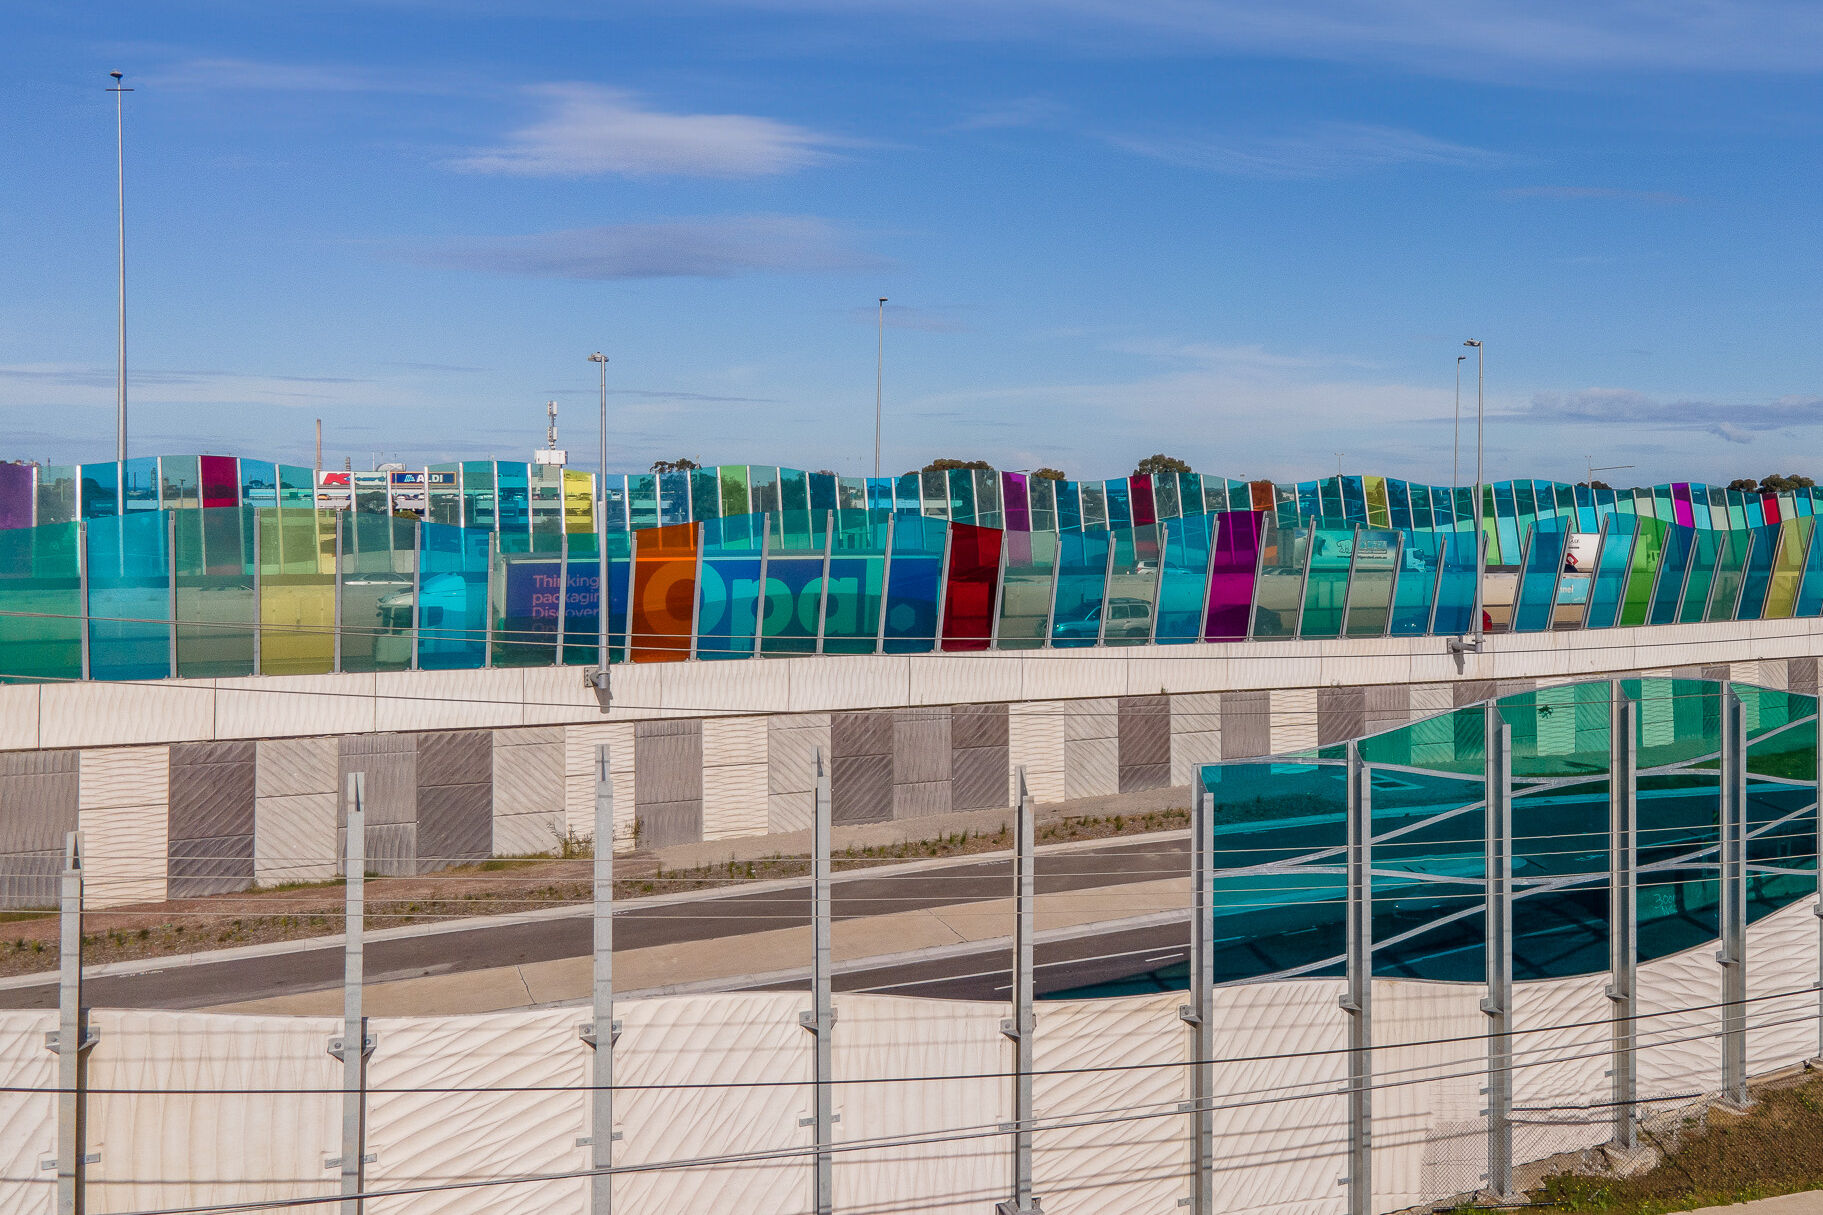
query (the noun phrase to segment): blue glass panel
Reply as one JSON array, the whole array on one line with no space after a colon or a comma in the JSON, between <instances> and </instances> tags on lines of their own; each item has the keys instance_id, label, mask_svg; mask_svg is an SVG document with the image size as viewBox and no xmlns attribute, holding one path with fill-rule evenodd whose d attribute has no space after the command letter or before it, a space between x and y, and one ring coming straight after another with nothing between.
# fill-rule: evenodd
<instances>
[{"instance_id":1,"label":"blue glass panel","mask_svg":"<svg viewBox=\"0 0 1823 1215\"><path fill-rule=\"evenodd\" d=\"M1390 526L1395 529L1410 530L1414 527L1408 492L1407 482L1388 478L1387 487Z\"/></svg>"},{"instance_id":2,"label":"blue glass panel","mask_svg":"<svg viewBox=\"0 0 1823 1215\"><path fill-rule=\"evenodd\" d=\"M1300 518L1306 521L1322 517L1324 513L1322 506L1318 483L1314 481L1300 482L1297 486Z\"/></svg>"},{"instance_id":3,"label":"blue glass panel","mask_svg":"<svg viewBox=\"0 0 1823 1215\"><path fill-rule=\"evenodd\" d=\"M165 513L148 511L91 520L87 525L91 677L98 680L141 680L166 678L172 674L170 580L170 558Z\"/></svg>"},{"instance_id":4,"label":"blue glass panel","mask_svg":"<svg viewBox=\"0 0 1823 1215\"><path fill-rule=\"evenodd\" d=\"M504 533L530 533L529 477L527 465L520 463L498 462L495 466L498 530Z\"/></svg>"},{"instance_id":5,"label":"blue glass panel","mask_svg":"<svg viewBox=\"0 0 1823 1215\"><path fill-rule=\"evenodd\" d=\"M1569 533L1554 527L1535 526L1530 537L1518 583L1512 629L1517 632L1545 631L1551 629L1556 603L1556 592Z\"/></svg>"},{"instance_id":6,"label":"blue glass panel","mask_svg":"<svg viewBox=\"0 0 1823 1215\"><path fill-rule=\"evenodd\" d=\"M1318 493L1321 509L1317 513L1325 518L1338 519L1345 517L1346 510L1343 501L1340 477L1331 477L1323 480L1320 484Z\"/></svg>"},{"instance_id":7,"label":"blue glass panel","mask_svg":"<svg viewBox=\"0 0 1823 1215\"><path fill-rule=\"evenodd\" d=\"M1745 567L1743 586L1735 618L1739 620L1760 620L1770 583L1773 564L1778 546L1780 527L1776 524L1754 528L1751 532L1752 548Z\"/></svg>"},{"instance_id":8,"label":"blue glass panel","mask_svg":"<svg viewBox=\"0 0 1823 1215\"><path fill-rule=\"evenodd\" d=\"M1638 523L1636 515L1617 513L1608 517L1608 525L1600 546L1591 580L1588 610L1585 619L1585 628L1613 627L1619 609Z\"/></svg>"},{"instance_id":9,"label":"blue glass panel","mask_svg":"<svg viewBox=\"0 0 1823 1215\"><path fill-rule=\"evenodd\" d=\"M824 564L822 556L799 556L773 554L767 559L762 607L762 652L769 654L802 654L814 652L821 601Z\"/></svg>"},{"instance_id":10,"label":"blue glass panel","mask_svg":"<svg viewBox=\"0 0 1823 1215\"><path fill-rule=\"evenodd\" d=\"M276 465L270 462L243 459L239 460L240 500L243 506L270 508L278 505L278 475Z\"/></svg>"},{"instance_id":11,"label":"blue glass panel","mask_svg":"<svg viewBox=\"0 0 1823 1215\"><path fill-rule=\"evenodd\" d=\"M1363 480L1360 476L1348 476L1341 479L1343 504L1345 517L1350 521L1364 524L1368 522L1366 501Z\"/></svg>"},{"instance_id":12,"label":"blue glass panel","mask_svg":"<svg viewBox=\"0 0 1823 1215\"><path fill-rule=\"evenodd\" d=\"M935 648L939 596L947 528L942 521L900 515L895 526L888 580L884 629L884 652L889 653L923 653Z\"/></svg>"},{"instance_id":13,"label":"blue glass panel","mask_svg":"<svg viewBox=\"0 0 1823 1215\"><path fill-rule=\"evenodd\" d=\"M1675 623L1681 595L1696 544L1696 534L1693 529L1674 526L1667 529L1664 539L1664 556L1653 598L1649 618L1651 624Z\"/></svg>"},{"instance_id":14,"label":"blue glass panel","mask_svg":"<svg viewBox=\"0 0 1823 1215\"><path fill-rule=\"evenodd\" d=\"M1162 645L1201 641L1214 517L1209 514L1165 521L1155 640Z\"/></svg>"},{"instance_id":15,"label":"blue glass panel","mask_svg":"<svg viewBox=\"0 0 1823 1215\"><path fill-rule=\"evenodd\" d=\"M699 590L697 657L712 660L750 657L754 652L754 632L758 606L763 535L759 515L746 514L704 521L702 533L702 567Z\"/></svg>"},{"instance_id":16,"label":"blue glass panel","mask_svg":"<svg viewBox=\"0 0 1823 1215\"><path fill-rule=\"evenodd\" d=\"M1106 522L1110 530L1128 528L1132 526L1129 485L1125 478L1109 479L1105 482L1106 506Z\"/></svg>"},{"instance_id":17,"label":"blue glass panel","mask_svg":"<svg viewBox=\"0 0 1823 1215\"><path fill-rule=\"evenodd\" d=\"M115 462L83 464L79 466L81 518L88 519L111 517L120 513L119 475L121 466Z\"/></svg>"},{"instance_id":18,"label":"blue glass panel","mask_svg":"<svg viewBox=\"0 0 1823 1215\"><path fill-rule=\"evenodd\" d=\"M1495 542L1490 551L1488 558L1488 565L1507 564L1516 564L1519 556L1519 538L1512 482L1499 482L1492 488Z\"/></svg>"},{"instance_id":19,"label":"blue glass panel","mask_svg":"<svg viewBox=\"0 0 1823 1215\"><path fill-rule=\"evenodd\" d=\"M1062 532L1060 539L1051 644L1058 647L1094 646L1099 638L1107 569L1111 553L1111 534L1105 530Z\"/></svg>"},{"instance_id":20,"label":"blue glass panel","mask_svg":"<svg viewBox=\"0 0 1823 1215\"><path fill-rule=\"evenodd\" d=\"M714 468L689 470L691 518L695 520L707 520L721 517L723 513L721 506L721 491L718 470Z\"/></svg>"},{"instance_id":21,"label":"blue glass panel","mask_svg":"<svg viewBox=\"0 0 1823 1215\"><path fill-rule=\"evenodd\" d=\"M1405 535L1400 562L1400 571L1395 585L1389 630L1395 636L1414 636L1430 633L1441 554L1447 537L1444 533L1412 532Z\"/></svg>"},{"instance_id":22,"label":"blue glass panel","mask_svg":"<svg viewBox=\"0 0 1823 1215\"><path fill-rule=\"evenodd\" d=\"M1080 530L1083 525L1078 490L1076 483L1069 481L1056 482L1056 498L1057 526L1060 531Z\"/></svg>"},{"instance_id":23,"label":"blue glass panel","mask_svg":"<svg viewBox=\"0 0 1823 1215\"><path fill-rule=\"evenodd\" d=\"M158 510L160 504L159 461L158 457L142 457L129 460L124 465L122 475L122 493L126 512Z\"/></svg>"},{"instance_id":24,"label":"blue glass panel","mask_svg":"<svg viewBox=\"0 0 1823 1215\"><path fill-rule=\"evenodd\" d=\"M419 624L418 659L421 669L462 669L482 667L485 657L487 630L489 532L481 529L448 527L436 524L424 524L418 608Z\"/></svg>"},{"instance_id":25,"label":"blue glass panel","mask_svg":"<svg viewBox=\"0 0 1823 1215\"><path fill-rule=\"evenodd\" d=\"M1794 614L1799 617L1814 617L1823 614L1823 535L1813 536L1807 555L1802 575Z\"/></svg>"},{"instance_id":26,"label":"blue glass panel","mask_svg":"<svg viewBox=\"0 0 1823 1215\"><path fill-rule=\"evenodd\" d=\"M1438 533L1442 546L1442 563L1436 595L1437 605L1432 631L1439 635L1462 635L1473 630L1477 553L1475 536L1466 530Z\"/></svg>"}]
</instances>

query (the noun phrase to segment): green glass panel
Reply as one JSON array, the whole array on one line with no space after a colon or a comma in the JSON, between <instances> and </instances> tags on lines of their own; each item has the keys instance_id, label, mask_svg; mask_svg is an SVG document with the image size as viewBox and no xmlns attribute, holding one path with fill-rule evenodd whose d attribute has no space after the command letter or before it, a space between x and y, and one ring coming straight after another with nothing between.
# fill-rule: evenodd
<instances>
[{"instance_id":1,"label":"green glass panel","mask_svg":"<svg viewBox=\"0 0 1823 1215\"><path fill-rule=\"evenodd\" d=\"M165 509L201 508L201 489L198 456L163 456L158 460L160 505Z\"/></svg>"},{"instance_id":2,"label":"green glass panel","mask_svg":"<svg viewBox=\"0 0 1823 1215\"><path fill-rule=\"evenodd\" d=\"M998 629L998 649L1025 649L1042 647L1045 643L1059 538L1053 532L1035 531L1030 533L1008 533Z\"/></svg>"},{"instance_id":3,"label":"green glass panel","mask_svg":"<svg viewBox=\"0 0 1823 1215\"><path fill-rule=\"evenodd\" d=\"M1102 641L1107 646L1141 645L1150 642L1159 575L1157 528L1156 524L1139 527L1122 527L1113 532L1114 544L1113 561L1110 569Z\"/></svg>"},{"instance_id":4,"label":"green glass panel","mask_svg":"<svg viewBox=\"0 0 1823 1215\"><path fill-rule=\"evenodd\" d=\"M1362 529L1356 535L1354 543L1353 571L1350 577L1345 632L1349 637L1370 637L1383 635L1388 632L1390 610L1402 555L1402 534L1396 531ZM1418 571L1413 577L1423 585L1428 575Z\"/></svg>"},{"instance_id":5,"label":"green glass panel","mask_svg":"<svg viewBox=\"0 0 1823 1215\"><path fill-rule=\"evenodd\" d=\"M1644 625L1647 621L1656 576L1663 558L1667 524L1659 520L1642 518L1634 545L1617 623L1624 627Z\"/></svg>"},{"instance_id":6,"label":"green glass panel","mask_svg":"<svg viewBox=\"0 0 1823 1215\"><path fill-rule=\"evenodd\" d=\"M747 466L720 466L718 470L721 501L721 516L728 517L743 515L758 509L749 506Z\"/></svg>"},{"instance_id":7,"label":"green glass panel","mask_svg":"<svg viewBox=\"0 0 1823 1215\"><path fill-rule=\"evenodd\" d=\"M496 519L495 466L493 461L464 461L461 466L462 478L463 512L462 525L471 528L493 529Z\"/></svg>"},{"instance_id":8,"label":"green glass panel","mask_svg":"<svg viewBox=\"0 0 1823 1215\"><path fill-rule=\"evenodd\" d=\"M0 531L0 680L73 679L81 677L81 603L78 548L81 524L71 521Z\"/></svg>"},{"instance_id":9,"label":"green glass panel","mask_svg":"<svg viewBox=\"0 0 1823 1215\"><path fill-rule=\"evenodd\" d=\"M173 513L177 587L177 673L184 677L233 677L253 674L256 609L253 569L254 515L242 507L184 509Z\"/></svg>"},{"instance_id":10,"label":"green glass panel","mask_svg":"<svg viewBox=\"0 0 1823 1215\"><path fill-rule=\"evenodd\" d=\"M1709 622L1732 621L1743 584L1745 568L1754 533L1744 530L1725 532L1705 618Z\"/></svg>"},{"instance_id":11,"label":"green glass panel","mask_svg":"<svg viewBox=\"0 0 1823 1215\"><path fill-rule=\"evenodd\" d=\"M1698 530L1695 534L1695 543L1678 618L1679 623L1703 622L1714 579L1715 571L1727 533L1710 530Z\"/></svg>"},{"instance_id":12,"label":"green glass panel","mask_svg":"<svg viewBox=\"0 0 1823 1215\"><path fill-rule=\"evenodd\" d=\"M1310 528L1308 574L1304 581L1302 613L1299 619L1298 636L1308 638L1334 638L1340 636L1347 599L1350 567L1355 547L1356 532L1353 526L1321 526Z\"/></svg>"},{"instance_id":13,"label":"green glass panel","mask_svg":"<svg viewBox=\"0 0 1823 1215\"><path fill-rule=\"evenodd\" d=\"M1297 636L1300 609L1303 599L1303 576L1310 542L1310 529L1281 527L1269 513L1264 520L1266 526L1262 539L1260 573L1255 583L1251 635L1257 638Z\"/></svg>"},{"instance_id":14,"label":"green glass panel","mask_svg":"<svg viewBox=\"0 0 1823 1215\"><path fill-rule=\"evenodd\" d=\"M404 670L410 667L416 521L388 516L350 513L342 519L341 658L344 671Z\"/></svg>"}]
</instances>

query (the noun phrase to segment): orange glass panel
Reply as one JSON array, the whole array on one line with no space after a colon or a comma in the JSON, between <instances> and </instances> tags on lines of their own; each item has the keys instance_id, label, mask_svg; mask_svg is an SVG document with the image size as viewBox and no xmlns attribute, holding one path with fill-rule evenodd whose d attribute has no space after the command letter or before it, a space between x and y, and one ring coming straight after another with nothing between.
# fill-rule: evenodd
<instances>
[{"instance_id":1,"label":"orange glass panel","mask_svg":"<svg viewBox=\"0 0 1823 1215\"><path fill-rule=\"evenodd\" d=\"M698 544L697 524L678 524L641 530L637 533L632 606L631 659L636 662L680 661L689 658L695 599Z\"/></svg>"}]
</instances>

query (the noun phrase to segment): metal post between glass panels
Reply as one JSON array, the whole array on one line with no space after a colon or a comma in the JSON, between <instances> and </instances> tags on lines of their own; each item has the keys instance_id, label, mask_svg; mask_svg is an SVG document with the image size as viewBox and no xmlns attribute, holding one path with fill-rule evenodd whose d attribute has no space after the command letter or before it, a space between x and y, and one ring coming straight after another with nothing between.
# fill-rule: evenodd
<instances>
[{"instance_id":1,"label":"metal post between glass panels","mask_svg":"<svg viewBox=\"0 0 1823 1215\"><path fill-rule=\"evenodd\" d=\"M1198 770L1192 810L1191 925L1189 1003L1179 1008L1179 1017L1191 1026L1191 1106L1192 1180L1190 1200L1192 1215L1215 1215L1213 1188L1213 1060L1214 1056L1213 991L1214 978L1212 916L1213 901L1212 828L1208 793Z\"/></svg>"},{"instance_id":2,"label":"metal post between glass panels","mask_svg":"<svg viewBox=\"0 0 1823 1215\"><path fill-rule=\"evenodd\" d=\"M753 657L761 657L767 603L769 550L770 546L770 512L761 512L759 517L761 529L761 549L755 605L755 625L752 652Z\"/></svg>"},{"instance_id":3,"label":"metal post between glass panels","mask_svg":"<svg viewBox=\"0 0 1823 1215\"><path fill-rule=\"evenodd\" d=\"M888 594L891 583L892 552L896 527L896 511L888 515L880 584L875 653L883 653L888 606Z\"/></svg>"},{"instance_id":4,"label":"metal post between glass panels","mask_svg":"<svg viewBox=\"0 0 1823 1215\"><path fill-rule=\"evenodd\" d=\"M1721 785L1720 800L1721 848L1721 874L1720 911L1721 947L1716 957L1722 968L1722 1083L1724 1099L1742 1107L1748 1103L1746 1051L1746 966L1745 943L1746 915L1746 785L1744 708L1731 683L1722 685Z\"/></svg>"},{"instance_id":5,"label":"metal post between glass panels","mask_svg":"<svg viewBox=\"0 0 1823 1215\"><path fill-rule=\"evenodd\" d=\"M825 528L822 573L819 595L815 652L820 655L824 652L832 551L835 520L835 511L831 510L825 514Z\"/></svg>"},{"instance_id":6,"label":"metal post between glass panels","mask_svg":"<svg viewBox=\"0 0 1823 1215\"><path fill-rule=\"evenodd\" d=\"M1002 603L1004 596L1010 544L1010 532L1002 528L998 564L989 620L989 649L997 649Z\"/></svg>"},{"instance_id":7,"label":"metal post between glass panels","mask_svg":"<svg viewBox=\"0 0 1823 1215\"><path fill-rule=\"evenodd\" d=\"M597 745L595 753L596 780L593 854L593 951L591 1021L578 1027L580 1038L593 1049L590 1116L590 1135L585 1143L591 1148L590 1215L612 1215L612 1144L616 1137L613 1127L613 1050L622 1026L614 1018L612 957L613 923L613 789L608 745Z\"/></svg>"},{"instance_id":8,"label":"metal post between glass panels","mask_svg":"<svg viewBox=\"0 0 1823 1215\"><path fill-rule=\"evenodd\" d=\"M87 521L77 521L77 554L80 627L81 631L79 642L81 678L86 681L91 678L90 598L89 591L88 528Z\"/></svg>"},{"instance_id":9,"label":"metal post between glass panels","mask_svg":"<svg viewBox=\"0 0 1823 1215\"><path fill-rule=\"evenodd\" d=\"M1348 1014L1348 1161L1346 1178L1348 1215L1373 1215L1372 1156L1372 1095L1373 1073L1371 1018L1372 974L1371 798L1369 769L1362 763L1357 742L1347 744L1346 793L1346 937L1345 974L1346 990L1338 1002Z\"/></svg>"},{"instance_id":10,"label":"metal post between glass panels","mask_svg":"<svg viewBox=\"0 0 1823 1215\"><path fill-rule=\"evenodd\" d=\"M704 556L704 525L700 522L690 522L695 552L693 579L693 593L688 657L695 660L699 655L699 643L703 582Z\"/></svg>"},{"instance_id":11,"label":"metal post between glass panels","mask_svg":"<svg viewBox=\"0 0 1823 1215\"><path fill-rule=\"evenodd\" d=\"M1488 1017L1488 1069L1487 1098L1488 1157L1487 1186L1497 1197L1506 1198L1513 1194L1512 1070L1511 1006L1513 961L1512 936L1511 733L1494 700L1485 707L1485 950L1487 994L1480 1007Z\"/></svg>"},{"instance_id":12,"label":"metal post between glass panels","mask_svg":"<svg viewBox=\"0 0 1823 1215\"><path fill-rule=\"evenodd\" d=\"M1035 817L1022 764L1015 769L1014 943L1013 948L1012 1017L1001 1022L1002 1033L1014 1043L1013 1099L1015 1120L1002 1128L1012 1131L1012 1195L995 1206L996 1215L1032 1215L1043 1212L1040 1202L1033 1194L1032 1158L1034 1110L1033 1086L1035 1021L1034 1004L1035 864Z\"/></svg>"},{"instance_id":13,"label":"metal post between glass panels","mask_svg":"<svg viewBox=\"0 0 1823 1215\"><path fill-rule=\"evenodd\" d=\"M413 539L413 558L411 596L412 610L410 632L410 670L419 670L419 653L421 622L423 611L421 601L422 573L422 561L424 548L425 520L415 520L412 525ZM427 511L428 507L428 487L427 483Z\"/></svg>"},{"instance_id":14,"label":"metal post between glass panels","mask_svg":"<svg viewBox=\"0 0 1823 1215\"><path fill-rule=\"evenodd\" d=\"M166 511L165 516L166 531L168 588L167 605L169 618L168 633L168 668L170 677L175 678L178 674L178 587L176 533L176 517L174 512Z\"/></svg>"},{"instance_id":15,"label":"metal post between glass panels","mask_svg":"<svg viewBox=\"0 0 1823 1215\"><path fill-rule=\"evenodd\" d=\"M252 527L251 543L252 619L251 626L252 674L261 674L262 654L261 604L262 584L261 560L262 550L260 511L256 508L245 513Z\"/></svg>"},{"instance_id":16,"label":"metal post between glass panels","mask_svg":"<svg viewBox=\"0 0 1823 1215\"><path fill-rule=\"evenodd\" d=\"M354 522L354 492L351 486L349 513L345 516L338 516L336 521L333 569L333 617L332 670L339 673L342 669L343 581L344 535L345 525L352 526Z\"/></svg>"},{"instance_id":17,"label":"metal post between glass panels","mask_svg":"<svg viewBox=\"0 0 1823 1215\"><path fill-rule=\"evenodd\" d=\"M1106 629L1111 607L1112 575L1116 543L1111 522L1107 529L1108 540L1104 568L1104 576L1100 596L1100 607L1097 625L1098 632L1096 642L1097 647L1106 645Z\"/></svg>"},{"instance_id":18,"label":"metal post between glass panels","mask_svg":"<svg viewBox=\"0 0 1823 1215\"><path fill-rule=\"evenodd\" d=\"M1610 981L1606 994L1612 1003L1612 1063L1613 1145L1625 1152L1637 1148L1636 1104L1637 1086L1637 969L1638 947L1637 902L1637 705L1625 696L1619 680L1611 684L1609 865Z\"/></svg>"},{"instance_id":19,"label":"metal post between glass panels","mask_svg":"<svg viewBox=\"0 0 1823 1215\"><path fill-rule=\"evenodd\" d=\"M940 577L938 586L932 652L941 652L946 610L947 591L950 579L950 568L953 549L953 523L946 520L943 531L943 551L940 563Z\"/></svg>"},{"instance_id":20,"label":"metal post between glass panels","mask_svg":"<svg viewBox=\"0 0 1823 1215\"><path fill-rule=\"evenodd\" d=\"M814 1112L806 1121L814 1128L813 1208L816 1215L833 1215L833 1067L832 1034L835 1017L831 993L832 942L831 853L832 811L830 778L821 748L816 748L814 762L815 777L812 873L812 1008L800 1013L800 1024L814 1036L813 1067Z\"/></svg>"}]
</instances>

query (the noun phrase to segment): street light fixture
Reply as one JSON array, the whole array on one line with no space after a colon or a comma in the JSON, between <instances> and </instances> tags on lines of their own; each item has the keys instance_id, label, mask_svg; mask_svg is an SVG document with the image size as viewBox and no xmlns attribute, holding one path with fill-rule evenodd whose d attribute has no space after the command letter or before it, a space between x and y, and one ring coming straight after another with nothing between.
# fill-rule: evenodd
<instances>
[{"instance_id":1,"label":"street light fixture","mask_svg":"<svg viewBox=\"0 0 1823 1215\"><path fill-rule=\"evenodd\" d=\"M598 350L589 356L587 360L600 365L600 441L599 470L595 498L598 562L597 614L598 618L598 665L589 677L589 683L599 691L605 712L609 690L609 589L606 547L606 466L607 444L606 372L609 358Z\"/></svg>"},{"instance_id":2,"label":"street light fixture","mask_svg":"<svg viewBox=\"0 0 1823 1215\"><path fill-rule=\"evenodd\" d=\"M881 474L881 441L883 382L883 322L884 306L888 301L887 297L878 297L877 342L876 407L876 418L874 452L874 478L879 478Z\"/></svg>"}]
</instances>

